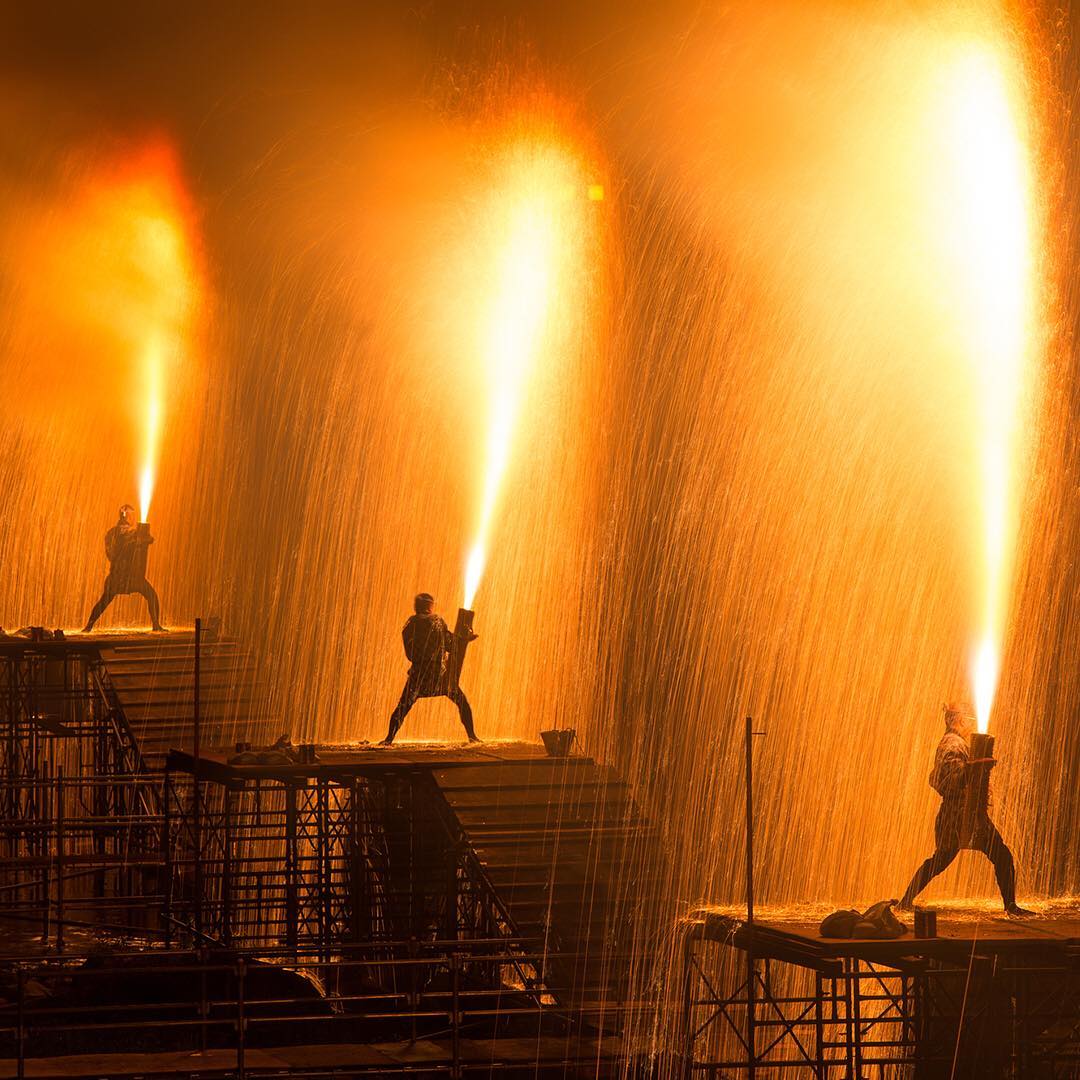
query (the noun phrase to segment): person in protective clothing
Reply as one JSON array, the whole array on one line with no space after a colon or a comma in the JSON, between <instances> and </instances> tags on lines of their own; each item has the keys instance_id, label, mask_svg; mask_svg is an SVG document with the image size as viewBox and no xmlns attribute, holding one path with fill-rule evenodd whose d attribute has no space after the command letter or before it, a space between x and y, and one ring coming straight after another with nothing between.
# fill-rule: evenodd
<instances>
[{"instance_id":1,"label":"person in protective clothing","mask_svg":"<svg viewBox=\"0 0 1080 1080\"><path fill-rule=\"evenodd\" d=\"M901 909L910 909L916 897L933 878L947 869L962 848L983 852L992 862L1006 912L1014 916L1032 915L1015 903L1016 874L1013 856L989 816L987 809L974 797L982 767L991 768L997 763L993 758L971 759L968 741L974 727L970 705L945 705L946 732L938 745L929 783L943 798L935 823L936 850L915 873L899 905Z\"/></svg>"},{"instance_id":2,"label":"person in protective clothing","mask_svg":"<svg viewBox=\"0 0 1080 1080\"><path fill-rule=\"evenodd\" d=\"M108 605L118 595L137 593L145 598L154 631L162 632L165 628L161 625L159 599L154 589L145 576L145 548L154 541L147 531L140 533L135 520L135 510L130 504L120 506L118 522L105 535L105 548L110 567L101 596L93 608L83 632L89 633Z\"/></svg>"},{"instance_id":3,"label":"person in protective clothing","mask_svg":"<svg viewBox=\"0 0 1080 1080\"><path fill-rule=\"evenodd\" d=\"M471 706L459 686L450 687L447 670L447 656L453 637L445 622L435 611L435 601L430 593L419 593L414 600L414 615L409 618L402 631L404 650L411 666L399 700L390 718L388 732L381 745L391 745L407 714L419 698L446 696L458 707L461 722L470 742L480 742L474 730Z\"/></svg>"}]
</instances>

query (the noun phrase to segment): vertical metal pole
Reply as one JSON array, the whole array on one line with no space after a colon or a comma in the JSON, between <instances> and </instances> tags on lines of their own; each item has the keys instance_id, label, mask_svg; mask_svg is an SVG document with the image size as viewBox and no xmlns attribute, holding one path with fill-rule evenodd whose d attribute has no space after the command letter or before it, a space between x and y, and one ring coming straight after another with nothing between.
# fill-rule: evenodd
<instances>
[{"instance_id":1,"label":"vertical metal pole","mask_svg":"<svg viewBox=\"0 0 1080 1080\"><path fill-rule=\"evenodd\" d=\"M208 1046L208 1026L210 1011L208 988L208 973L206 969L210 963L210 956L209 949L202 943L204 939L200 939L197 955L200 972L200 994L199 1013L200 1017L199 1030L199 1053L206 1054Z\"/></svg>"},{"instance_id":2,"label":"vertical metal pole","mask_svg":"<svg viewBox=\"0 0 1080 1080\"><path fill-rule=\"evenodd\" d=\"M349 796L349 868L350 891L348 909L349 926L348 931L348 939L354 942L371 938L371 914L366 915L366 934L361 935L360 924L364 913L369 913L371 909L368 891L362 884L365 880L364 865L362 856L360 779L354 776L350 781Z\"/></svg>"},{"instance_id":3,"label":"vertical metal pole","mask_svg":"<svg viewBox=\"0 0 1080 1080\"><path fill-rule=\"evenodd\" d=\"M748 1079L753 1080L756 1076L756 1039L755 1034L756 1014L756 975L753 946L754 898L753 867L753 754L752 750L753 718L747 715L745 723L745 784L746 806L746 918L747 927L746 944L747 1028L748 1064Z\"/></svg>"},{"instance_id":4,"label":"vertical metal pole","mask_svg":"<svg viewBox=\"0 0 1080 1080\"><path fill-rule=\"evenodd\" d=\"M203 860L202 845L202 807L200 775L201 749L200 682L201 640L201 619L196 617L194 635L193 719L193 825L195 922L201 944L204 927Z\"/></svg>"},{"instance_id":5,"label":"vertical metal pole","mask_svg":"<svg viewBox=\"0 0 1080 1080\"><path fill-rule=\"evenodd\" d=\"M232 851L234 840L232 828L234 793L231 787L226 786L223 793L224 809L224 819L222 827L222 871L221 894L222 899L221 938L225 945L231 946L233 939L232 925L233 879L233 866Z\"/></svg>"},{"instance_id":6,"label":"vertical metal pole","mask_svg":"<svg viewBox=\"0 0 1080 1080\"><path fill-rule=\"evenodd\" d=\"M164 869L164 886L163 907L164 923L163 927L165 948L170 949L172 942L172 919L173 867L173 849L171 833L171 803L174 797L172 771L167 767L165 773L163 790L164 796L163 821L161 842L162 846L162 858Z\"/></svg>"},{"instance_id":7,"label":"vertical metal pole","mask_svg":"<svg viewBox=\"0 0 1080 1080\"><path fill-rule=\"evenodd\" d=\"M320 958L325 961L329 960L331 945L331 911L330 894L332 873L330 856L329 825L330 805L328 781L322 774L315 777L316 785L316 814L317 872L319 907L318 917Z\"/></svg>"},{"instance_id":8,"label":"vertical metal pole","mask_svg":"<svg viewBox=\"0 0 1080 1080\"><path fill-rule=\"evenodd\" d=\"M17 980L17 1076L18 1080L24 1080L25 1074L25 1045L26 1037L25 994L26 972L22 967L18 967L16 976Z\"/></svg>"},{"instance_id":9,"label":"vertical metal pole","mask_svg":"<svg viewBox=\"0 0 1080 1080\"><path fill-rule=\"evenodd\" d=\"M57 767L56 846L57 905L56 928L56 943L58 952L62 952L64 948L64 927L65 909L64 904L65 880L64 847L65 816L64 797L64 770L62 765Z\"/></svg>"},{"instance_id":10,"label":"vertical metal pole","mask_svg":"<svg viewBox=\"0 0 1080 1080\"><path fill-rule=\"evenodd\" d=\"M683 1057L677 1074L680 1080L687 1080L693 1072L695 1039L694 1016L694 993L695 985L698 981L696 974L699 970L694 942L693 931L688 931L683 939L681 951L683 967L683 994L681 1022L683 1026L680 1041L683 1048ZM701 923L700 940L704 941L704 922Z\"/></svg>"},{"instance_id":11,"label":"vertical metal pole","mask_svg":"<svg viewBox=\"0 0 1080 1080\"><path fill-rule=\"evenodd\" d=\"M201 619L196 617L194 629L194 663L193 698L194 750L193 755L197 763L201 753L200 698L201 634L202 630Z\"/></svg>"},{"instance_id":12,"label":"vertical metal pole","mask_svg":"<svg viewBox=\"0 0 1080 1080\"><path fill-rule=\"evenodd\" d=\"M745 869L746 887L746 922L751 925L754 920L753 842L754 832L753 801L753 751L752 747L753 729L753 718L747 715L745 722L745 779L746 815L746 865Z\"/></svg>"},{"instance_id":13,"label":"vertical metal pole","mask_svg":"<svg viewBox=\"0 0 1080 1080\"><path fill-rule=\"evenodd\" d=\"M42 948L47 947L50 934L51 916L52 864L51 846L47 833L43 833L31 841L41 859L43 870L42 893ZM34 812L40 812L43 824L48 820L51 800L50 795L48 762L43 765L40 778L35 776L31 781L31 788L34 793Z\"/></svg>"},{"instance_id":14,"label":"vertical metal pole","mask_svg":"<svg viewBox=\"0 0 1080 1080\"><path fill-rule=\"evenodd\" d=\"M460 956L456 952L450 955L452 999L451 1007L452 1011L451 1024L452 1046L452 1058L451 1075L454 1080L459 1080L461 1073L460 1025L461 1019L460 1004Z\"/></svg>"},{"instance_id":15,"label":"vertical metal pole","mask_svg":"<svg viewBox=\"0 0 1080 1080\"><path fill-rule=\"evenodd\" d=\"M852 1013L853 1017L852 1064L853 1076L859 1077L863 1076L862 1049L862 1039L863 1033L862 1012L861 975L861 961L857 958L853 958L851 962L852 966Z\"/></svg>"},{"instance_id":16,"label":"vertical metal pole","mask_svg":"<svg viewBox=\"0 0 1080 1080\"><path fill-rule=\"evenodd\" d=\"M297 787L295 783L286 780L285 785L286 809L286 858L285 863L286 939L287 945L295 958L298 945L299 909L297 886L298 861L297 840Z\"/></svg>"},{"instance_id":17,"label":"vertical metal pole","mask_svg":"<svg viewBox=\"0 0 1080 1080\"><path fill-rule=\"evenodd\" d=\"M815 1077L819 1080L827 1080L824 1052L824 1002L825 984L823 975L817 971L815 978L814 1026L815 1034Z\"/></svg>"},{"instance_id":18,"label":"vertical metal pole","mask_svg":"<svg viewBox=\"0 0 1080 1080\"><path fill-rule=\"evenodd\" d=\"M246 967L246 960L242 956L237 959L236 975L237 979L237 1022L238 1026L237 1039L237 1070L238 1080L244 1080L246 1073L245 1049L246 1031L245 989Z\"/></svg>"}]
</instances>

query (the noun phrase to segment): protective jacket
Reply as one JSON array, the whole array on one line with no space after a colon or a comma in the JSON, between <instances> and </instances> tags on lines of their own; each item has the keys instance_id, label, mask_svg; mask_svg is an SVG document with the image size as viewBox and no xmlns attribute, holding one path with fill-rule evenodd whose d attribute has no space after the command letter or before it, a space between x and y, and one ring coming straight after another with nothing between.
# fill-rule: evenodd
<instances>
[{"instance_id":1,"label":"protective jacket","mask_svg":"<svg viewBox=\"0 0 1080 1080\"><path fill-rule=\"evenodd\" d=\"M115 595L139 591L145 580L145 547L154 541L148 534L140 536L136 527L118 523L105 534L105 550L110 563L107 585Z\"/></svg>"},{"instance_id":2,"label":"protective jacket","mask_svg":"<svg viewBox=\"0 0 1080 1080\"><path fill-rule=\"evenodd\" d=\"M935 832L939 847L970 847L991 825L987 810L978 804L976 787L978 782L977 772L968 767L971 759L967 739L951 730L943 736L936 751L934 766L929 778L930 785L943 797L935 825Z\"/></svg>"},{"instance_id":3,"label":"protective jacket","mask_svg":"<svg viewBox=\"0 0 1080 1080\"><path fill-rule=\"evenodd\" d=\"M402 636L405 653L411 664L408 679L416 685L421 695L433 695L441 692L445 682L447 656L451 635L444 620L437 613L415 614L403 626Z\"/></svg>"}]
</instances>

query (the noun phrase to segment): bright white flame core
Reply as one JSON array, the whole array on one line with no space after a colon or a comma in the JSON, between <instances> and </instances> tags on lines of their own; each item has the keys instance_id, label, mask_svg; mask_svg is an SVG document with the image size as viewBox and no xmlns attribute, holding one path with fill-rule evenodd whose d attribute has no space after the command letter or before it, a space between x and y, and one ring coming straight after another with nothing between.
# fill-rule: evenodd
<instances>
[{"instance_id":1,"label":"bright white flame core","mask_svg":"<svg viewBox=\"0 0 1080 1080\"><path fill-rule=\"evenodd\" d=\"M1033 333L1033 251L1032 160L1024 109L1022 78L1017 64L1002 51L980 44L968 47L954 63L948 75L943 102L944 144L949 149L952 190L948 193L952 219L945 224L952 250L962 325L975 370L982 554L980 631L972 659L978 728L986 732L999 675L999 659L1005 631L1017 528L1020 483L1026 461L1024 413L1028 403Z\"/></svg>"},{"instance_id":2,"label":"bright white flame core","mask_svg":"<svg viewBox=\"0 0 1080 1080\"><path fill-rule=\"evenodd\" d=\"M162 407L162 369L164 360L160 346L157 341L152 341L147 347L144 362L145 394L145 418L143 463L139 479L140 521L147 522L155 482L160 436Z\"/></svg>"},{"instance_id":3,"label":"bright white flame core","mask_svg":"<svg viewBox=\"0 0 1080 1080\"><path fill-rule=\"evenodd\" d=\"M483 361L490 390L490 420L487 443L486 466L475 540L466 564L464 606L471 609L486 563L488 546L500 490L510 460L512 441L524 394L539 354L557 282L558 261L566 255L562 248L566 239L564 161L552 172L552 163L543 153L534 159L527 151L510 178L510 190L501 193L503 219L494 296L488 310L489 323L483 350Z\"/></svg>"},{"instance_id":4,"label":"bright white flame core","mask_svg":"<svg viewBox=\"0 0 1080 1080\"><path fill-rule=\"evenodd\" d=\"M988 725L999 674L999 658L997 649L993 641L988 637L982 641L975 653L972 668L973 674L975 711L979 731L985 733L988 729Z\"/></svg>"}]
</instances>

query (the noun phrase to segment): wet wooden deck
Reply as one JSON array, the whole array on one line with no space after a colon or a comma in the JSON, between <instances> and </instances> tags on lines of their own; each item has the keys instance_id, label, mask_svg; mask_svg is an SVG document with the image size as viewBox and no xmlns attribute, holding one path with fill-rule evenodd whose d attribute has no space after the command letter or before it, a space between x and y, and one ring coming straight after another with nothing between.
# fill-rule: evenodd
<instances>
[{"instance_id":1,"label":"wet wooden deck","mask_svg":"<svg viewBox=\"0 0 1080 1080\"><path fill-rule=\"evenodd\" d=\"M363 775L394 769L436 770L456 766L496 766L551 761L541 744L516 741L499 741L461 744L400 741L390 746L368 743L341 745L319 745L315 747L316 761L306 763L298 761L278 764L229 764L236 750L216 748L201 753L197 768L200 779L221 783L230 783L260 780L293 780L305 777ZM168 756L168 768L191 774L196 771L196 763L190 751L173 749ZM575 765L592 764L592 758L572 757L564 760Z\"/></svg>"},{"instance_id":2,"label":"wet wooden deck","mask_svg":"<svg viewBox=\"0 0 1080 1080\"><path fill-rule=\"evenodd\" d=\"M1058 956L1062 961L1080 959L1080 911L1053 911L1018 920L997 912L977 913L938 911L937 934L935 938L916 938L912 932L892 940L830 938L821 936L818 921L806 919L757 919L752 928L740 918L724 913L705 913L700 920L700 933L707 939L724 942L739 949L753 948L755 955L814 966L818 963L851 958L886 963L917 959L934 959L960 963L974 956L1037 957ZM911 927L913 920L909 913L900 913L901 920Z\"/></svg>"}]
</instances>

